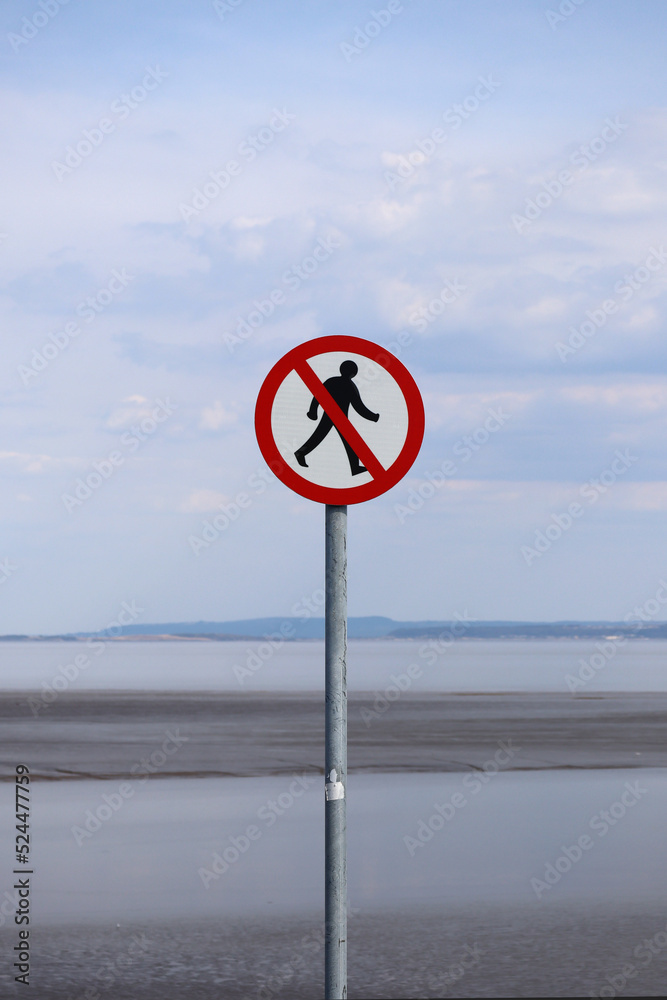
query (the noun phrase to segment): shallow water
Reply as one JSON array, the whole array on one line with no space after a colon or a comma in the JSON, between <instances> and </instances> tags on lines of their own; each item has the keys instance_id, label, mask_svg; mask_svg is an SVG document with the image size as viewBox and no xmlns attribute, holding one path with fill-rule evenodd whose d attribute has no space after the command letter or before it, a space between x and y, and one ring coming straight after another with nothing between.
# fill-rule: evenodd
<instances>
[{"instance_id":1,"label":"shallow water","mask_svg":"<svg viewBox=\"0 0 667 1000\"><path fill-rule=\"evenodd\" d=\"M0 642L0 687L4 689L41 689L43 684L71 690L99 689L136 690L323 691L324 655L322 642L295 642L274 646L267 642L105 642L94 649L83 642ZM494 692L545 691L569 693L568 676L578 678L581 670L587 679L578 691L667 691L667 640L632 640L616 648L609 640L604 655L593 641L551 640L517 642L473 640L437 645L419 641L350 641L349 648L348 682L350 691L382 691L392 684L392 675L404 674L413 663L417 669L410 681L410 691ZM73 660L79 654L89 657L89 665L78 669Z\"/></svg>"},{"instance_id":2,"label":"shallow water","mask_svg":"<svg viewBox=\"0 0 667 1000\"><path fill-rule=\"evenodd\" d=\"M472 775L352 775L349 784L350 997L506 996L575 996L604 987L629 961L636 965L638 994L626 987L624 995L661 995L665 964L667 871L663 863L667 797L667 771L490 773L486 782ZM101 998L218 998L316 997L322 995L323 813L320 782L302 787L283 777L243 779L168 779L143 785L115 811L99 809L117 790L109 781L38 783L33 786L32 979L40 1000L82 1000L91 982ZM1 843L8 844L12 789L7 783L0 788ZM0 950L8 957L17 937L10 918L0 931ZM481 950L479 961L463 973L459 962L466 948ZM8 962L0 979L3 997L25 995L13 989ZM434 822L443 806L464 799L449 818ZM91 835L86 830L86 812L103 817ZM640 951L643 939L657 935L657 951ZM585 834L593 844L576 856L576 845ZM564 872L555 880L546 875L548 865ZM2 869L12 864L5 850ZM612 819L605 832L601 816Z\"/></svg>"},{"instance_id":3,"label":"shallow water","mask_svg":"<svg viewBox=\"0 0 667 1000\"><path fill-rule=\"evenodd\" d=\"M667 872L663 860L667 806L665 646L659 642L627 644L573 699L564 679L595 653L595 643L459 643L430 664L419 642L351 643L349 821L350 997L528 996L663 995L667 953ZM59 677L81 647L70 643L2 644L4 696L0 700L6 777L20 761L33 769L32 801L31 994L42 1000L134 1000L314 998L322 995L323 845L321 643L301 643L279 648L241 685L233 668L261 644L107 644L100 656L34 713L27 702ZM13 918L13 784L0 782L0 994L9 997L26 995L12 980ZM422 669L407 692L378 712L376 700L412 662ZM189 738L177 750L143 771L174 727ZM464 970L465 948L480 951L479 962ZM521 749L495 757L502 743Z\"/></svg>"},{"instance_id":4,"label":"shallow water","mask_svg":"<svg viewBox=\"0 0 667 1000\"><path fill-rule=\"evenodd\" d=\"M448 907L487 902L519 904L615 900L627 904L666 898L667 888L663 833L667 820L667 771L656 769L586 772L350 775L348 791L350 901L365 909L410 906ZM298 781L290 777L217 779L168 779L137 785L125 800L116 782L83 781L34 784L32 808L35 923L145 920L311 912L323 907L323 779L305 775ZM12 785L0 788L3 844L9 842ZM568 869L551 884L544 873L573 847L579 858L558 867ZM215 871L215 853L227 861L221 874ZM590 847L576 852L580 837L589 837ZM599 818L611 809L609 822Z\"/></svg>"}]
</instances>

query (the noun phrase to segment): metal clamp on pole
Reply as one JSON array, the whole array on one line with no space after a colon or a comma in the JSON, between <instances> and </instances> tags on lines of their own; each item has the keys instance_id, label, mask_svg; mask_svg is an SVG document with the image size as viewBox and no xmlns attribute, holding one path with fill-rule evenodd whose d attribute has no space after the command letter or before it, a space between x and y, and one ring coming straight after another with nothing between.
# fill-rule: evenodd
<instances>
[{"instance_id":1,"label":"metal clamp on pole","mask_svg":"<svg viewBox=\"0 0 667 1000\"><path fill-rule=\"evenodd\" d=\"M340 1000L347 997L347 885L346 828L347 734L347 562L347 506L325 505L326 541L325 576L325 809L325 1000Z\"/></svg>"}]
</instances>

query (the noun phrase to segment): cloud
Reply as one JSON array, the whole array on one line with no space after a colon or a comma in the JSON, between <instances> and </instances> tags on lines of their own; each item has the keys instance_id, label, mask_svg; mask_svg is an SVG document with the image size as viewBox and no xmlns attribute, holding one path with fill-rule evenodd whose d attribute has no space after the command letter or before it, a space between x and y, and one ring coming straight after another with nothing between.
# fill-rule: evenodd
<instances>
[{"instance_id":1,"label":"cloud","mask_svg":"<svg viewBox=\"0 0 667 1000\"><path fill-rule=\"evenodd\" d=\"M464 430L471 431L488 417L489 410L493 408L502 410L512 418L522 413L530 405L534 403L542 396L543 390L535 390L526 392L516 391L448 393L439 392L429 389L423 392L428 416L429 430L442 430L456 434Z\"/></svg>"},{"instance_id":2,"label":"cloud","mask_svg":"<svg viewBox=\"0 0 667 1000\"><path fill-rule=\"evenodd\" d=\"M662 481L658 482L640 482L621 484L610 499L612 505L622 509L643 512L657 512L667 510L667 482Z\"/></svg>"},{"instance_id":3,"label":"cloud","mask_svg":"<svg viewBox=\"0 0 667 1000\"><path fill-rule=\"evenodd\" d=\"M139 395L132 395L122 399L122 405L118 407L110 414L105 423L106 427L111 430L116 430L127 427L140 420L151 415L152 406L146 397Z\"/></svg>"},{"instance_id":4,"label":"cloud","mask_svg":"<svg viewBox=\"0 0 667 1000\"><path fill-rule=\"evenodd\" d=\"M599 385L581 384L564 388L561 392L563 397L576 403L592 406L602 406L612 409L624 410L629 419L633 416L644 417L649 414L656 414L667 409L667 382L634 383Z\"/></svg>"},{"instance_id":5,"label":"cloud","mask_svg":"<svg viewBox=\"0 0 667 1000\"><path fill-rule=\"evenodd\" d=\"M204 408L201 412L199 427L203 430L215 431L232 426L238 421L238 414L225 408L220 400L216 400L212 406Z\"/></svg>"},{"instance_id":6,"label":"cloud","mask_svg":"<svg viewBox=\"0 0 667 1000\"><path fill-rule=\"evenodd\" d=\"M42 454L34 454L4 451L0 453L0 468L4 467L9 474L24 474L31 475L40 474L47 471L51 471L57 463L53 456Z\"/></svg>"},{"instance_id":7,"label":"cloud","mask_svg":"<svg viewBox=\"0 0 667 1000\"><path fill-rule=\"evenodd\" d=\"M54 631L100 621L99 601L115 606L134 585L155 597L155 620L220 614L203 557L192 570L183 515L208 515L243 492L262 464L251 419L259 386L281 354L300 341L345 332L387 345L405 331L399 354L424 392L428 431L413 475L393 491L398 496L449 457L458 461L458 476L425 509L419 580L415 579L409 520L400 534L388 497L352 513L368 522L366 566L377 568L371 546L396 555L381 613L398 612L409 599L417 617L443 616L441 566L473 566L479 554L489 579L505 579L508 518L520 544L531 516L538 526L606 466L617 447L633 446L642 459L603 506L613 528L632 523L632 545L643 516L662 509L667 396L667 266L654 273L564 365L555 349L639 267L667 230L664 156L667 110L656 105L667 75L661 47L666 14L628 18L621 5L589 5L556 31L518 0L490 9L484 20L467 4L413 5L399 32L387 31L348 65L338 47L369 14L364 3L298 5L242 4L221 23L210 4L188 6L165 0L156 16L124 0L114 5L70 5L0 70L0 119L10 140L0 151L7 197L0 223L0 316L5 333L2 473L25 479L23 513L28 528L47 523L29 596L7 613L7 631L44 630L47 613ZM320 530L317 511L284 488L269 486L224 536L229 578L251 577L276 540ZM69 525L71 558L63 570L58 475L64 490L163 397L177 401L178 413ZM276 106L297 116L186 224L179 209L239 154L240 144L267 124ZM295 559L286 559L284 576L264 572L262 602L253 588L230 588L225 613L230 617L278 612L289 590L303 590ZM54 357L54 340L85 299L104 289L114 268L133 274L131 285ZM168 77L89 152L84 137L141 80L157 51ZM606 117L617 115L629 126L557 197L543 195L576 151L601 133ZM565 564L551 594L504 586L503 606L526 618L537 607L561 606L573 575ZM490 72L501 84L487 104L454 127L442 117ZM286 300L231 352L224 340L277 287ZM332 233L341 246L296 288L286 288L283 278ZM386 176L444 123L448 138L390 187ZM463 462L457 443L483 426L491 408L512 416ZM626 573L581 597L582 614L626 586ZM53 359L25 386L16 370L46 346ZM84 138L82 162L59 180L52 165ZM520 235L511 219L542 191L540 213ZM654 520L649 548L631 556L636 576L645 572L646 556L665 547ZM590 565L606 558L613 548L590 528ZM470 520L470 536L451 534L445 511ZM466 286L454 301L437 303L449 280ZM90 559L111 569L92 593ZM13 3L7 30L21 26L22 11ZM184 566L189 586L173 590ZM493 615L494 594L477 612ZM305 545L300 572L311 572Z\"/></svg>"},{"instance_id":8,"label":"cloud","mask_svg":"<svg viewBox=\"0 0 667 1000\"><path fill-rule=\"evenodd\" d=\"M219 509L221 504L227 503L230 499L226 495L209 489L200 489L192 492L178 509L185 513L208 513Z\"/></svg>"}]
</instances>

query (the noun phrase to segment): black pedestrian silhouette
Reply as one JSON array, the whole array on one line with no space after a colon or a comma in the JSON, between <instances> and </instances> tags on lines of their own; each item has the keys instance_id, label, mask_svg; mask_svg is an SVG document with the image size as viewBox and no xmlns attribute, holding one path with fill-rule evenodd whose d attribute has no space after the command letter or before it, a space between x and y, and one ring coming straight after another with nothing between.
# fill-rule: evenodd
<instances>
[{"instance_id":1,"label":"black pedestrian silhouette","mask_svg":"<svg viewBox=\"0 0 667 1000\"><path fill-rule=\"evenodd\" d=\"M363 404L358 387L352 380L358 372L358 365L353 360L346 360L339 366L340 375L329 378L323 384L343 412L347 416L350 405L364 418L375 422L379 421L379 414L371 411ZM308 467L304 457L315 449L324 439L334 425L330 417L323 411L320 422L311 437L294 453L298 463L303 467ZM360 463L359 458L340 432L338 431L347 454L352 476L368 471ZM317 420L319 402L314 396L306 416L312 420Z\"/></svg>"}]
</instances>

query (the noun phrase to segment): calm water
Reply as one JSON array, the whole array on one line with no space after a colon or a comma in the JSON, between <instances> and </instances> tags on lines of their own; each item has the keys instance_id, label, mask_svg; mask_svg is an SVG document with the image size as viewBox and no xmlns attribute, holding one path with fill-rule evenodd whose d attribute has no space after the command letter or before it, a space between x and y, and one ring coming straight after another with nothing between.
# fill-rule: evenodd
<instances>
[{"instance_id":1,"label":"calm water","mask_svg":"<svg viewBox=\"0 0 667 1000\"><path fill-rule=\"evenodd\" d=\"M498 774L476 793L465 775L352 775L349 784L350 997L575 996L602 989L630 960L637 965L636 995L664 995L667 872L663 862L667 799L665 771ZM144 785L90 836L81 836L87 810L95 811L117 788L111 781L40 783L34 789L33 977L40 1000L83 1000L87 983L100 985L100 998L149 1000L321 997L321 949L323 809L319 782L295 796L293 782L284 777L259 779L169 779ZM12 788L0 785L2 844L9 841ZM480 961L458 982L457 963L468 947L481 951ZM441 827L431 819L440 805L464 801ZM0 931L3 959L13 947L15 931L8 922ZM7 965L0 973L2 996L16 996ZM642 942L655 938L655 953L648 964ZM418 846L420 823L437 828ZM586 834L592 844L577 858L576 844ZM548 865L564 870L558 879L546 875ZM215 854L229 860L227 870L215 865ZM2 867L7 872L12 862L5 850ZM617 819L605 828L604 814ZM133 953L132 941L144 943Z\"/></svg>"},{"instance_id":2,"label":"calm water","mask_svg":"<svg viewBox=\"0 0 667 1000\"><path fill-rule=\"evenodd\" d=\"M470 775L351 775L349 779L349 887L351 902L365 911L404 906L446 907L481 902L551 906L557 902L624 900L629 903L667 899L667 868L664 864L664 830L667 825L667 776L663 770L632 769L597 773L499 773L483 784ZM85 828L88 809L95 814L120 783L92 781L41 783L34 786L35 917L36 923L145 920L218 916L311 912L323 906L323 814L321 781L310 776L299 789L291 778L165 779L143 785L89 836ZM546 866L555 863L584 834L593 843L553 885L539 886L530 879L544 880ZM9 839L12 785L0 785L3 843ZM228 869L219 875L212 869L216 851L228 860ZM457 806L451 819L447 806L458 793ZM612 822L606 824L599 814L611 809ZM255 827L255 840L246 837L248 827ZM444 822L435 806L445 806ZM614 806L625 797L629 806Z\"/></svg>"},{"instance_id":3,"label":"calm water","mask_svg":"<svg viewBox=\"0 0 667 1000\"><path fill-rule=\"evenodd\" d=\"M459 773L399 773L394 769L349 774L350 997L532 996L663 995L667 960L667 868L664 864L664 830L667 823L667 768L614 766L604 736L605 764L596 763L594 739L578 771L576 726L565 771L556 746L539 762L539 741L532 743L531 763L547 770L480 770L480 759L491 760L499 744L482 719L456 730ZM294 740L293 773L256 777L166 777L133 783L130 797L119 796L122 774L106 780L35 781L32 796L32 861L33 995L42 1000L83 1000L87 987L96 987L99 1000L218 1000L318 997L322 995L323 816L319 750ZM260 643L110 643L75 675L68 668L85 644L0 644L2 688L36 692L66 677L66 691L146 690L131 729L115 728L115 758L132 762L164 738L150 691L312 691L322 689L322 643L298 643L273 649ZM422 670L410 692L568 692L566 680L596 653L595 642L460 643L434 656L419 642L355 642L350 648L350 688L359 691L382 691L414 662ZM666 690L665 642L629 642L606 661L581 693ZM97 736L102 749L109 735L104 720L79 722L58 734L56 712L49 709L33 720L27 711L7 726L6 739L18 738L29 765L31 731L40 746L65 738L82 770ZM8 904L0 918L0 995L23 996L12 983L13 785L0 782L0 899ZM530 732L536 702L515 698L501 735L512 738L512 712L525 703L525 732ZM614 728L619 699L614 697L586 702ZM399 737L393 760L413 749L418 720ZM459 976L464 949L479 949L480 961ZM548 715L534 714L534 732L549 735ZM616 990L624 964L637 972ZM380 740L385 722L371 725L368 738ZM652 708L637 704L638 725ZM262 756L260 733L248 743ZM654 952L642 951L642 942L654 939ZM289 721L281 739L291 748ZM631 751L625 718L624 753ZM475 697L461 701L474 713Z\"/></svg>"},{"instance_id":4,"label":"calm water","mask_svg":"<svg viewBox=\"0 0 667 1000\"><path fill-rule=\"evenodd\" d=\"M65 684L73 690L96 689L151 690L323 690L323 642L284 643L279 646L263 642L108 642L94 650L81 643L66 642L22 643L4 642L0 644L0 686L4 689L37 689L59 677L75 676ZM351 691L385 690L393 675L405 672L413 663L419 670L410 690L466 692L471 691L569 691L567 677L592 673L583 691L667 691L667 641L631 640L619 647L606 643L613 655L602 655L594 642L560 641L491 642L472 640L435 648L425 641L351 641L349 648L348 684ZM73 662L77 653L89 656L90 664L80 669Z\"/></svg>"}]
</instances>

